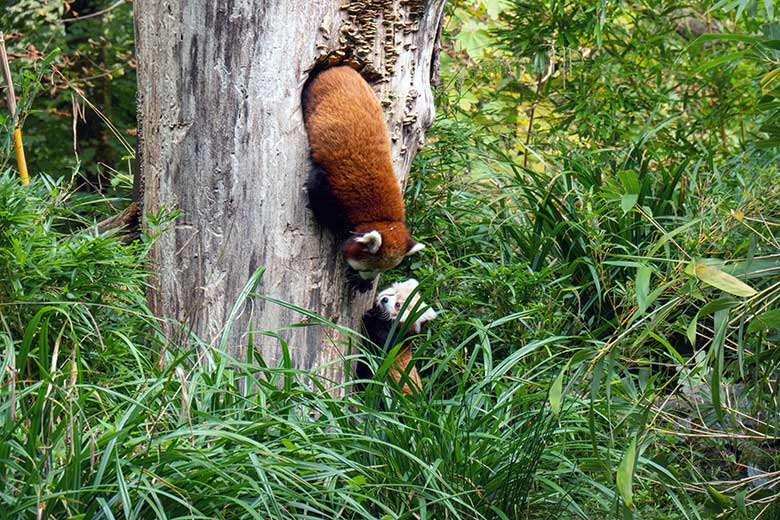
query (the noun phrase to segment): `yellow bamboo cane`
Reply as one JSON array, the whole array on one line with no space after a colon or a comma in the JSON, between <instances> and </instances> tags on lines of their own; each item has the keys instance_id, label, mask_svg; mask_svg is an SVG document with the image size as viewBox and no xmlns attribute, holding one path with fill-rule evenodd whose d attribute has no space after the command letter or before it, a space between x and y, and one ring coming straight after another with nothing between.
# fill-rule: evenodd
<instances>
[{"instance_id":1,"label":"yellow bamboo cane","mask_svg":"<svg viewBox=\"0 0 780 520\"><path fill-rule=\"evenodd\" d=\"M23 146L21 129L18 121L16 111L16 101L5 45L4 35L0 31L0 61L2 66L2 70L6 86L8 105L11 116L15 121L13 136L14 147L21 183L26 186L29 182L29 178Z\"/></svg>"},{"instance_id":2,"label":"yellow bamboo cane","mask_svg":"<svg viewBox=\"0 0 780 520\"><path fill-rule=\"evenodd\" d=\"M29 184L29 178L23 146L21 128L16 126L13 133L13 138L16 157L21 181L22 185L26 185Z\"/></svg>"}]
</instances>

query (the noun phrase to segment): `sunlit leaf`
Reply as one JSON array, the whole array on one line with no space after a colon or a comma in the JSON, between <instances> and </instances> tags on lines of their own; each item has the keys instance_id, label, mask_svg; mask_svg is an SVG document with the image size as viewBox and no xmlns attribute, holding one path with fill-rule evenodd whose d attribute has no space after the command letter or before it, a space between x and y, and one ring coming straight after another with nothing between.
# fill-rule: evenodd
<instances>
[{"instance_id":1,"label":"sunlit leaf","mask_svg":"<svg viewBox=\"0 0 780 520\"><path fill-rule=\"evenodd\" d=\"M635 461L636 459L636 448L637 440L635 435L632 439L617 470L616 481L618 491L624 503L628 509L633 509L633 496L632 485Z\"/></svg>"},{"instance_id":2,"label":"sunlit leaf","mask_svg":"<svg viewBox=\"0 0 780 520\"><path fill-rule=\"evenodd\" d=\"M780 81L780 69L773 69L767 73L761 78L760 83L763 94L768 94L775 89Z\"/></svg>"},{"instance_id":3,"label":"sunlit leaf","mask_svg":"<svg viewBox=\"0 0 780 520\"><path fill-rule=\"evenodd\" d=\"M504 0L481 0L483 6L484 6L489 17L494 20L498 18L501 13L507 6Z\"/></svg>"},{"instance_id":4,"label":"sunlit leaf","mask_svg":"<svg viewBox=\"0 0 780 520\"><path fill-rule=\"evenodd\" d=\"M711 266L699 263L695 263L693 269L696 276L701 281L735 296L744 297L749 297L757 294L757 291L737 278Z\"/></svg>"},{"instance_id":5,"label":"sunlit leaf","mask_svg":"<svg viewBox=\"0 0 780 520\"><path fill-rule=\"evenodd\" d=\"M477 59L481 57L491 40L486 24L473 19L465 22L463 26L455 38L456 48L460 50L464 50L472 59Z\"/></svg>"},{"instance_id":6,"label":"sunlit leaf","mask_svg":"<svg viewBox=\"0 0 780 520\"><path fill-rule=\"evenodd\" d=\"M568 366L567 364L556 378L550 389L549 396L549 400L551 408L555 416L559 416L561 408L562 397L563 379L565 373Z\"/></svg>"},{"instance_id":7,"label":"sunlit leaf","mask_svg":"<svg viewBox=\"0 0 780 520\"><path fill-rule=\"evenodd\" d=\"M348 484L353 487L359 487L365 485L367 482L367 478L363 475L356 475L356 476L348 480Z\"/></svg>"}]
</instances>

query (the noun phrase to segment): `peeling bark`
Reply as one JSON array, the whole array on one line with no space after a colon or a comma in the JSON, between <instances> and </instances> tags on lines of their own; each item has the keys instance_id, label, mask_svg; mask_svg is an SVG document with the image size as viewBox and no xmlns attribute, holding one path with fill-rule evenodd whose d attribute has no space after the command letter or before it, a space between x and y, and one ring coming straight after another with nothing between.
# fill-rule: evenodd
<instances>
[{"instance_id":1,"label":"peeling bark","mask_svg":"<svg viewBox=\"0 0 780 520\"><path fill-rule=\"evenodd\" d=\"M300 110L301 88L314 64L348 63L358 68L373 84L385 110L392 141L393 158L399 181L403 181L434 117L431 78L445 0L227 0L221 3L207 0L138 0L135 5L138 64L139 154L145 216L163 207L180 209L182 215L151 251L154 273L148 299L153 312L187 328L212 345L221 337L229 314L243 286L259 266L267 269L256 292L311 310L340 325L358 329L362 312L370 306L371 295L352 294L345 279L344 264L333 236L316 224L308 208L304 184L310 165L307 139ZM280 357L280 339L288 343L295 366L310 369L338 359L345 349L332 329L318 326L283 329L303 321L301 314L253 297L232 326L227 347L234 356L244 358L250 330L278 332L278 336L254 336L255 346L270 365ZM321 373L339 381L342 366L336 362ZM171 324L169 334L179 329Z\"/></svg>"}]
</instances>

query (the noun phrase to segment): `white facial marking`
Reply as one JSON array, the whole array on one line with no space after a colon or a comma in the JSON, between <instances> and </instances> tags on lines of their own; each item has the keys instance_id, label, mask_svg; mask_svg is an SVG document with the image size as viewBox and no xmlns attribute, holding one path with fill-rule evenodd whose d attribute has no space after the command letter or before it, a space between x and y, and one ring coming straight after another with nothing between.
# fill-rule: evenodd
<instances>
[{"instance_id":1,"label":"white facial marking","mask_svg":"<svg viewBox=\"0 0 780 520\"><path fill-rule=\"evenodd\" d=\"M347 258L347 262L352 269L359 272L364 271L366 270L367 266L363 262L351 258Z\"/></svg>"},{"instance_id":2,"label":"white facial marking","mask_svg":"<svg viewBox=\"0 0 780 520\"><path fill-rule=\"evenodd\" d=\"M406 256L410 256L416 253L425 248L424 244L418 242L404 255Z\"/></svg>"},{"instance_id":3,"label":"white facial marking","mask_svg":"<svg viewBox=\"0 0 780 520\"><path fill-rule=\"evenodd\" d=\"M374 230L354 238L355 242L365 244L370 254L375 254L379 250L382 244L382 236L378 231Z\"/></svg>"},{"instance_id":4,"label":"white facial marking","mask_svg":"<svg viewBox=\"0 0 780 520\"><path fill-rule=\"evenodd\" d=\"M409 296L419 284L417 280L413 279L409 279L403 282L398 282L383 290L377 295L376 304L381 308L383 313L390 318L395 319L398 315L400 310ZM419 295L415 294L412 301L408 303L406 308L401 316L400 321L404 322L409 318L412 313L422 313L409 328L410 332L416 334L420 332L423 325L427 322L436 318L438 314L423 301L419 301Z\"/></svg>"},{"instance_id":5,"label":"white facial marking","mask_svg":"<svg viewBox=\"0 0 780 520\"><path fill-rule=\"evenodd\" d=\"M412 291L418 287L419 283L416 279L410 278L403 282L398 282L393 285L404 288L408 292Z\"/></svg>"},{"instance_id":6,"label":"white facial marking","mask_svg":"<svg viewBox=\"0 0 780 520\"><path fill-rule=\"evenodd\" d=\"M399 284L394 284L382 291L377 295L376 302L380 307L385 315L389 317L394 317L396 314L395 308L396 298L396 293L395 286Z\"/></svg>"}]
</instances>

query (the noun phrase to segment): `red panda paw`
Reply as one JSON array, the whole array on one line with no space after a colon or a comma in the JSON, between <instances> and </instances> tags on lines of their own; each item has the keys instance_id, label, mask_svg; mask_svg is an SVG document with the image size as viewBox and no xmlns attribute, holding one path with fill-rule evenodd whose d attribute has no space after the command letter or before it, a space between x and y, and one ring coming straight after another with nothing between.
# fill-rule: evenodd
<instances>
[{"instance_id":1,"label":"red panda paw","mask_svg":"<svg viewBox=\"0 0 780 520\"><path fill-rule=\"evenodd\" d=\"M373 287L375 276L369 279L364 278L366 272L357 271L351 267L347 267L347 279L351 287L361 293L369 292Z\"/></svg>"}]
</instances>

